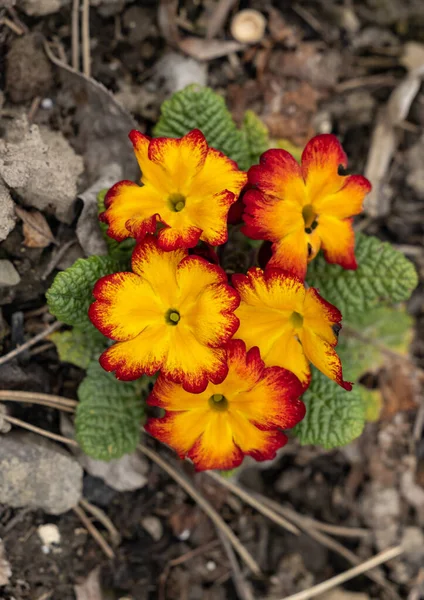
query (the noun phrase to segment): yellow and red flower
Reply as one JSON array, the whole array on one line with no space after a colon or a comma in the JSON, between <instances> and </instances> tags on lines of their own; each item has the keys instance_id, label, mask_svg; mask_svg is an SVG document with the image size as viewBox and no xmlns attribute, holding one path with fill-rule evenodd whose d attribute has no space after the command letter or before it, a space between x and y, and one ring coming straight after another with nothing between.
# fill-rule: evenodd
<instances>
[{"instance_id":1,"label":"yellow and red flower","mask_svg":"<svg viewBox=\"0 0 424 600\"><path fill-rule=\"evenodd\" d=\"M281 430L293 427L305 416L305 406L299 399L303 388L293 373L278 367L265 368L257 347L251 348L246 354L246 345L240 340L231 340L227 345L229 371L224 381L218 385L212 383L200 394L189 393L180 385L170 381L161 374L156 382L147 404L165 408L166 417L149 419L145 427L148 432L163 442L174 448L181 458L188 457L192 460L197 470L235 468L242 462L244 455L249 455L260 461L274 458L276 451L286 443L287 438Z\"/></svg>"},{"instance_id":2,"label":"yellow and red flower","mask_svg":"<svg viewBox=\"0 0 424 600\"><path fill-rule=\"evenodd\" d=\"M311 379L310 362L323 373L347 390L351 390L353 384L343 381L341 362L335 350L337 343L337 335L341 327L340 322L342 317L340 311L321 297L315 288L306 288L298 277L278 269L268 268L265 272L258 268L251 268L247 275L233 274L233 283L240 295L241 301L236 313L240 320L240 326L235 336L244 340L248 348L258 346L266 366L280 366L293 372L306 388Z\"/></svg>"},{"instance_id":3,"label":"yellow and red flower","mask_svg":"<svg viewBox=\"0 0 424 600\"><path fill-rule=\"evenodd\" d=\"M130 181L117 182L108 192L105 198L105 211L100 218L109 225L108 235L119 241L131 236L141 241L147 233L155 233L158 224L162 226L158 232L159 247L165 250L194 247L199 239L211 245L221 245L227 241L227 217L230 206L235 203L247 179L246 173L239 171L236 163L217 150L209 147L203 134L196 129L179 139L167 138L152 139L135 130L129 133L142 174L142 187Z\"/></svg>"},{"instance_id":4,"label":"yellow and red flower","mask_svg":"<svg viewBox=\"0 0 424 600\"><path fill-rule=\"evenodd\" d=\"M167 253L159 248L156 238L149 236L135 248L132 258L132 272L121 272L103 277L96 283L93 292L96 301L90 306L89 315L92 322L104 335L118 342L107 349L100 357L100 363L106 371L116 371L116 378L124 380L133 380L144 374L152 375L160 369L171 380L182 384L187 391L200 392L205 389L209 381L219 383L225 378L228 370L224 346L237 330L239 322L234 312L240 302L237 292L228 285L225 271L197 256L188 256L187 251L182 249Z\"/></svg>"},{"instance_id":5,"label":"yellow and red flower","mask_svg":"<svg viewBox=\"0 0 424 600\"><path fill-rule=\"evenodd\" d=\"M314 137L307 144L302 154L301 165L285 150L277 149L268 150L261 156L260 165L252 166L248 173L249 183L257 188L248 190L244 196L245 210L244 217L245 225L242 230L249 238L273 241L273 255L269 263L270 267L280 267L304 279L308 264L322 247L326 261L340 265L346 269L357 269L354 251L354 234L351 218L361 212L364 198L371 188L369 181L360 175L343 176L338 173L339 166L346 168L347 158L336 136L324 134Z\"/></svg>"}]
</instances>

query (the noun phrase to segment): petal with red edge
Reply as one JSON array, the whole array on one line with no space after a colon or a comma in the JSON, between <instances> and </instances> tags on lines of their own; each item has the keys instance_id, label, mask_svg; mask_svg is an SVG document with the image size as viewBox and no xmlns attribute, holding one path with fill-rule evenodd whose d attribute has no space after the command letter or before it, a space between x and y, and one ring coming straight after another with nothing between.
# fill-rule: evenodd
<instances>
[{"instance_id":1,"label":"petal with red edge","mask_svg":"<svg viewBox=\"0 0 424 600\"><path fill-rule=\"evenodd\" d=\"M142 173L142 181L145 185L150 184L159 193L165 198L174 191L168 178L164 177L164 171L161 165L159 165L151 161L148 155L151 138L136 130L132 130L129 135L129 137L133 145L136 158Z\"/></svg>"},{"instance_id":2,"label":"petal with red edge","mask_svg":"<svg viewBox=\"0 0 424 600\"><path fill-rule=\"evenodd\" d=\"M204 431L207 425L208 420L207 409L204 407L187 411L167 413L163 418L150 418L145 426L145 430L157 439L175 449L180 457L184 458L187 453Z\"/></svg>"},{"instance_id":3,"label":"petal with red edge","mask_svg":"<svg viewBox=\"0 0 424 600\"><path fill-rule=\"evenodd\" d=\"M334 346L337 344L337 336L333 329L333 325L340 325L342 316L339 310L319 295L318 291L314 288L309 288L306 293L303 316L303 320L304 327L310 329L331 345Z\"/></svg>"},{"instance_id":4,"label":"petal with red edge","mask_svg":"<svg viewBox=\"0 0 424 600\"><path fill-rule=\"evenodd\" d=\"M225 348L210 348L200 343L190 328L184 325L183 317L179 324L171 329L171 339L168 353L162 367L164 375L173 381L182 384L185 390L195 393L199 393L205 390L209 381L216 383L221 383L228 373Z\"/></svg>"},{"instance_id":5,"label":"petal with red edge","mask_svg":"<svg viewBox=\"0 0 424 600\"><path fill-rule=\"evenodd\" d=\"M272 245L272 256L267 266L270 267L280 267L303 280L306 275L308 260L308 254L312 252L316 254L317 251L309 248L309 236L304 232L304 228L301 227Z\"/></svg>"},{"instance_id":6,"label":"petal with red edge","mask_svg":"<svg viewBox=\"0 0 424 600\"><path fill-rule=\"evenodd\" d=\"M247 181L247 174L239 170L236 163L227 157L221 152L213 148L209 148L207 156L202 169L197 173L196 177L192 180L189 196L199 201L206 198L210 198L214 203L214 197L225 190L234 194L234 203Z\"/></svg>"},{"instance_id":7,"label":"petal with red edge","mask_svg":"<svg viewBox=\"0 0 424 600\"><path fill-rule=\"evenodd\" d=\"M331 344L328 343L311 330L305 327L300 334L302 344L305 354L315 367L319 369L324 374L349 392L352 388L352 384L348 382L343 381L342 367L340 359Z\"/></svg>"},{"instance_id":8,"label":"petal with red edge","mask_svg":"<svg viewBox=\"0 0 424 600\"><path fill-rule=\"evenodd\" d=\"M135 338L131 340L116 343L105 350L100 358L100 364L107 371L115 371L116 378L122 380L133 380L138 378L145 374L152 375L158 371L161 367L169 349L170 342L168 333L170 328L164 321L162 325L155 325L147 328Z\"/></svg>"},{"instance_id":9,"label":"petal with red edge","mask_svg":"<svg viewBox=\"0 0 424 600\"><path fill-rule=\"evenodd\" d=\"M132 268L135 273L147 281L151 288L153 294L162 301L162 305L165 311L174 307L174 304L178 297L179 293L176 274L178 265L187 254L186 250L181 249L170 252L166 252L159 247L156 237L148 236L143 243L137 245L133 252L132 259Z\"/></svg>"},{"instance_id":10,"label":"petal with red edge","mask_svg":"<svg viewBox=\"0 0 424 600\"><path fill-rule=\"evenodd\" d=\"M352 219L341 220L327 215L323 215L319 217L319 224L316 230L320 234L325 260L331 264L337 264L346 269L356 270L357 264L354 252L355 244L355 236L352 224Z\"/></svg>"},{"instance_id":11,"label":"petal with red edge","mask_svg":"<svg viewBox=\"0 0 424 600\"><path fill-rule=\"evenodd\" d=\"M280 328L277 335L273 338L269 348L266 352L262 352L265 363L268 367L273 366L278 366L288 370L295 374L304 388L308 387L311 379L310 366L301 343L299 342L298 337L289 323L284 328Z\"/></svg>"},{"instance_id":12,"label":"petal with red edge","mask_svg":"<svg viewBox=\"0 0 424 600\"><path fill-rule=\"evenodd\" d=\"M161 197L153 187L149 186L141 186L129 181L121 181L114 185L107 193L105 197L105 204L106 210L101 215L101 220L109 225L107 232L109 236L118 241L122 241L130 236L137 237L141 239L148 233L154 233L156 229L157 214L163 201Z\"/></svg>"},{"instance_id":13,"label":"petal with red edge","mask_svg":"<svg viewBox=\"0 0 424 600\"><path fill-rule=\"evenodd\" d=\"M340 143L334 135L328 134L323 134L315 137L310 140L303 151L301 161L302 171L306 186L308 200L315 208L315 203L325 196L333 194L337 192L343 187L345 180L344 176L338 174L339 166L347 167L347 158Z\"/></svg>"},{"instance_id":14,"label":"petal with red edge","mask_svg":"<svg viewBox=\"0 0 424 600\"><path fill-rule=\"evenodd\" d=\"M150 285L135 274L122 272L102 277L96 284L92 293L97 300L89 307L89 316L94 325L106 336L112 339L122 341L131 339L138 335L142 330L151 325L164 323L164 311L159 299L152 291Z\"/></svg>"},{"instance_id":15,"label":"petal with red edge","mask_svg":"<svg viewBox=\"0 0 424 600\"><path fill-rule=\"evenodd\" d=\"M151 140L148 151L148 157L154 163L160 166L163 170L163 176L169 180L172 180L174 187L174 192L178 192L184 195L189 195L192 182L198 173L202 171L208 154L208 146L205 138L200 130L194 129L180 139L170 138L155 138Z\"/></svg>"},{"instance_id":16,"label":"petal with red edge","mask_svg":"<svg viewBox=\"0 0 424 600\"><path fill-rule=\"evenodd\" d=\"M230 206L237 200L237 196L233 193L226 190L216 194L211 198L209 202L205 202L204 197L190 197L186 209L191 221L198 226L200 233L200 239L205 242L214 246L223 244L228 240L227 218Z\"/></svg>"},{"instance_id":17,"label":"petal with red edge","mask_svg":"<svg viewBox=\"0 0 424 600\"><path fill-rule=\"evenodd\" d=\"M216 469L220 469L225 470L232 469L240 465L243 459L243 453L239 447L237 447L233 440L233 434L227 414L224 412L213 412L209 417L207 425L201 437L195 443L187 455L193 462L197 471Z\"/></svg>"},{"instance_id":18,"label":"petal with red edge","mask_svg":"<svg viewBox=\"0 0 424 600\"><path fill-rule=\"evenodd\" d=\"M178 383L174 382L167 378L161 372L155 383L152 391L147 401L150 406L158 406L169 411L187 411L197 409L208 406L208 401L211 395L215 392L211 388L213 384L209 384L208 388L203 392L195 394L187 391Z\"/></svg>"},{"instance_id":19,"label":"petal with red edge","mask_svg":"<svg viewBox=\"0 0 424 600\"><path fill-rule=\"evenodd\" d=\"M238 417L234 417L231 411L228 416L229 426L232 430L234 443L244 454L250 455L258 461L270 460L275 458L277 450L283 446L287 441L286 435L279 431L274 429L269 431L259 429L252 424L249 420Z\"/></svg>"},{"instance_id":20,"label":"petal with red edge","mask_svg":"<svg viewBox=\"0 0 424 600\"><path fill-rule=\"evenodd\" d=\"M260 161L260 165L255 165L250 168L248 172L248 182L267 194L274 196L282 200L296 203L302 206L305 204L305 188L301 168L293 156L286 151L281 149L271 149L262 154Z\"/></svg>"},{"instance_id":21,"label":"petal with red edge","mask_svg":"<svg viewBox=\"0 0 424 600\"><path fill-rule=\"evenodd\" d=\"M202 230L194 226L190 225L179 229L178 226L166 226L158 231L158 244L164 251L170 251L182 248L192 248L196 246L202 234Z\"/></svg>"},{"instance_id":22,"label":"petal with red edge","mask_svg":"<svg viewBox=\"0 0 424 600\"><path fill-rule=\"evenodd\" d=\"M358 175L352 175L344 177L343 187L339 190L332 194L322 196L314 202L314 208L317 213L321 215L327 215L342 219L348 218L358 214L363 210L363 202L366 195L371 189L371 184L365 177Z\"/></svg>"}]
</instances>

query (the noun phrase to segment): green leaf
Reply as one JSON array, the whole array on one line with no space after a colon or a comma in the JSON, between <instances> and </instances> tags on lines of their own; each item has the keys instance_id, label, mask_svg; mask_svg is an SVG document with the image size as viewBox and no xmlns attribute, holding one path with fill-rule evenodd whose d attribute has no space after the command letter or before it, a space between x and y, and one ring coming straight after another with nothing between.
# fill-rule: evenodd
<instances>
[{"instance_id":1,"label":"green leaf","mask_svg":"<svg viewBox=\"0 0 424 600\"><path fill-rule=\"evenodd\" d=\"M397 309L380 306L357 315L355 322L344 322L340 335L337 351L342 361L345 378L351 381L357 381L365 372L378 370L385 361L384 348L401 354L406 355L413 336L413 319L403 307Z\"/></svg>"},{"instance_id":2,"label":"green leaf","mask_svg":"<svg viewBox=\"0 0 424 600\"><path fill-rule=\"evenodd\" d=\"M365 312L381 303L390 304L406 301L411 295L418 282L418 277L415 267L407 258L388 243L382 242L375 237L358 234L355 251L358 267L356 271L346 270L337 265L329 265L321 254L311 262L307 274L307 281L310 286L317 287L323 297L341 310L344 319L353 321Z\"/></svg>"},{"instance_id":3,"label":"green leaf","mask_svg":"<svg viewBox=\"0 0 424 600\"><path fill-rule=\"evenodd\" d=\"M92 327L88 317L88 308L93 301L92 290L97 280L102 276L123 270L123 264L113 258L106 256L92 256L85 259L78 259L71 267L57 274L51 286L47 292L46 296L50 311L56 318L66 324L78 327L80 329L85 330Z\"/></svg>"},{"instance_id":4,"label":"green leaf","mask_svg":"<svg viewBox=\"0 0 424 600\"><path fill-rule=\"evenodd\" d=\"M229 157L236 161L241 169L246 170L251 166L249 149L247 143L245 134L238 129L229 112L222 97L209 88L193 84L176 93L161 105L161 116L154 130L155 136L172 137L181 137L193 129L198 128L203 132L210 146L221 151Z\"/></svg>"},{"instance_id":5,"label":"green leaf","mask_svg":"<svg viewBox=\"0 0 424 600\"><path fill-rule=\"evenodd\" d=\"M359 385L360 394L365 408L365 418L367 422L373 422L378 421L382 407L383 403L382 396L380 390L371 390L365 387L366 386Z\"/></svg>"},{"instance_id":6,"label":"green leaf","mask_svg":"<svg viewBox=\"0 0 424 600\"><path fill-rule=\"evenodd\" d=\"M119 260L124 261L129 263L136 243L136 239L129 238L121 242L116 241L107 235L108 225L102 222L99 222L100 228L107 245L108 255ZM105 211L105 206L104 202L105 196L108 190L104 189L99 192L97 196L97 200L98 212L99 214Z\"/></svg>"},{"instance_id":7,"label":"green leaf","mask_svg":"<svg viewBox=\"0 0 424 600\"><path fill-rule=\"evenodd\" d=\"M79 403L77 407L75 423L76 429L76 438L84 452L95 459L108 461L134 451L139 441L141 421L144 413L145 398L148 391L149 378L144 377L134 382L117 381L114 375L103 370L97 361L90 363L87 371L87 375L78 388Z\"/></svg>"},{"instance_id":8,"label":"green leaf","mask_svg":"<svg viewBox=\"0 0 424 600\"><path fill-rule=\"evenodd\" d=\"M259 162L260 155L270 148L270 142L268 134L268 129L253 111L246 111L241 131L244 137L248 150L249 155L248 160L250 166Z\"/></svg>"},{"instance_id":9,"label":"green leaf","mask_svg":"<svg viewBox=\"0 0 424 600\"><path fill-rule=\"evenodd\" d=\"M85 370L93 360L98 358L108 344L108 340L93 326L85 330L81 330L75 327L71 330L55 332L50 335L49 339L56 345L60 361L71 363Z\"/></svg>"},{"instance_id":10,"label":"green leaf","mask_svg":"<svg viewBox=\"0 0 424 600\"><path fill-rule=\"evenodd\" d=\"M346 445L359 436L362 432L365 421L365 406L358 386L354 386L353 390L348 392L320 372L313 368L311 385L305 393L302 398L306 406L306 417L293 430L302 445L309 444L317 445L330 449Z\"/></svg>"}]
</instances>

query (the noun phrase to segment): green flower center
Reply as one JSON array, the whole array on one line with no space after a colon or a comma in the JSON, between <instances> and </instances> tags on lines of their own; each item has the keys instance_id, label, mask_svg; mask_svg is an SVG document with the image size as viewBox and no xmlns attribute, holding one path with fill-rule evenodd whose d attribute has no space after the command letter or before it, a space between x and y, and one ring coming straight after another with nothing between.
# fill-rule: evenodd
<instances>
[{"instance_id":1,"label":"green flower center","mask_svg":"<svg viewBox=\"0 0 424 600\"><path fill-rule=\"evenodd\" d=\"M175 212L179 212L183 210L185 206L186 200L185 196L179 193L172 193L168 198L168 205L171 211Z\"/></svg>"},{"instance_id":2,"label":"green flower center","mask_svg":"<svg viewBox=\"0 0 424 600\"><path fill-rule=\"evenodd\" d=\"M297 329L302 327L303 325L303 316L299 313L294 311L290 317L290 321L293 327Z\"/></svg>"},{"instance_id":3,"label":"green flower center","mask_svg":"<svg viewBox=\"0 0 424 600\"><path fill-rule=\"evenodd\" d=\"M180 320L180 314L177 310L173 309L169 309L165 315L165 320L168 325L172 325L173 326L177 325Z\"/></svg>"},{"instance_id":4,"label":"green flower center","mask_svg":"<svg viewBox=\"0 0 424 600\"><path fill-rule=\"evenodd\" d=\"M314 210L312 204L308 204L303 207L302 214L305 226L305 233L310 234L316 228L318 224L317 220L317 215Z\"/></svg>"},{"instance_id":5,"label":"green flower center","mask_svg":"<svg viewBox=\"0 0 424 600\"><path fill-rule=\"evenodd\" d=\"M209 405L212 410L219 411L226 411L228 408L228 400L221 394L213 394L209 399Z\"/></svg>"}]
</instances>

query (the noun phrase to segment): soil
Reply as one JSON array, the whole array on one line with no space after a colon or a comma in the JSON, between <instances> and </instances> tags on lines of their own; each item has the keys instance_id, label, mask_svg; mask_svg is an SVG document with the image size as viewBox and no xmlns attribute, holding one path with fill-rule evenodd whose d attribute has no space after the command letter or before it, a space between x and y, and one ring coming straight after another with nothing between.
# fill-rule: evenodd
<instances>
[{"instance_id":1,"label":"soil","mask_svg":"<svg viewBox=\"0 0 424 600\"><path fill-rule=\"evenodd\" d=\"M422 531L424 520L424 438L416 423L421 397L419 369L424 369L424 183L423 141L424 91L421 85L405 117L395 125L396 149L385 179L386 206L379 216L362 216L357 223L363 231L394 243L416 264L421 282L407 306L416 321L410 365L389 363L372 376L374 386L386 389L384 419L368 424L360 441L336 452L289 443L275 463L243 468L239 480L248 488L295 509L299 513L333 525L368 529L366 537L337 537L342 544L363 559ZM409 42L424 43L424 19L420 2L412 0L305 1L301 3L237 1L215 35L221 46L230 39L231 15L244 8L258 8L268 19L264 40L238 52L205 61L192 77L206 77L207 84L224 95L238 123L246 109L254 110L268 126L272 137L300 148L313 133L332 132L339 136L347 153L351 172L363 173L377 116L407 73L402 59ZM184 56L178 46L182 37L194 35L203 40L215 5L211 0L183 0L175 2L94 1L90 11L91 76L118 97L124 108L118 117L110 109L109 99L47 58L44 43L47 39L54 54L71 65L71 2L5 0L0 8L0 126L2 134L25 115L29 122L62 134L76 153L84 158L84 170L77 181L80 193L100 177L102 165L120 162L126 177L134 177L135 163L124 137L135 121L140 130L151 134L161 103L176 86L162 60L171 52ZM88 473L84 479L84 497L104 510L123 537L113 560L104 554L73 511L56 518L38 511L0 506L0 533L13 573L8 584L0 589L0 597L9 600L196 599L217 600L241 597L234 584L233 569L212 524L193 501L157 466L151 463L146 485L138 491L119 493ZM189 465L181 467L215 507L262 567L263 577L254 577L242 569L253 598L283 598L351 567L347 561L306 534L297 536L277 527L205 476L193 474ZM44 295L58 269L65 268L85 251L76 241L75 228L82 208L78 205L72 217L59 221L53 205L41 209L58 244L35 248L25 247L21 221L0 245L0 258L11 260L21 275L21 284L0 292L0 344L4 354L43 329L49 321ZM60 361L53 345L44 341L0 368L0 388L45 392L73 398L85 372ZM424 597L424 557L422 548L380 568L400 598L418 600ZM12 415L60 434L59 417L54 409L13 404ZM363 598L378 600L392 597L387 590L363 576L345 583L345 590L366 594ZM104 595L76 596L75 588L98 566ZM37 529L43 523L55 523L60 531L61 544L45 553ZM147 442L172 461L168 452L151 441ZM147 516L156 527L153 535L145 525ZM417 45L416 54L422 58L423 48Z\"/></svg>"}]
</instances>

